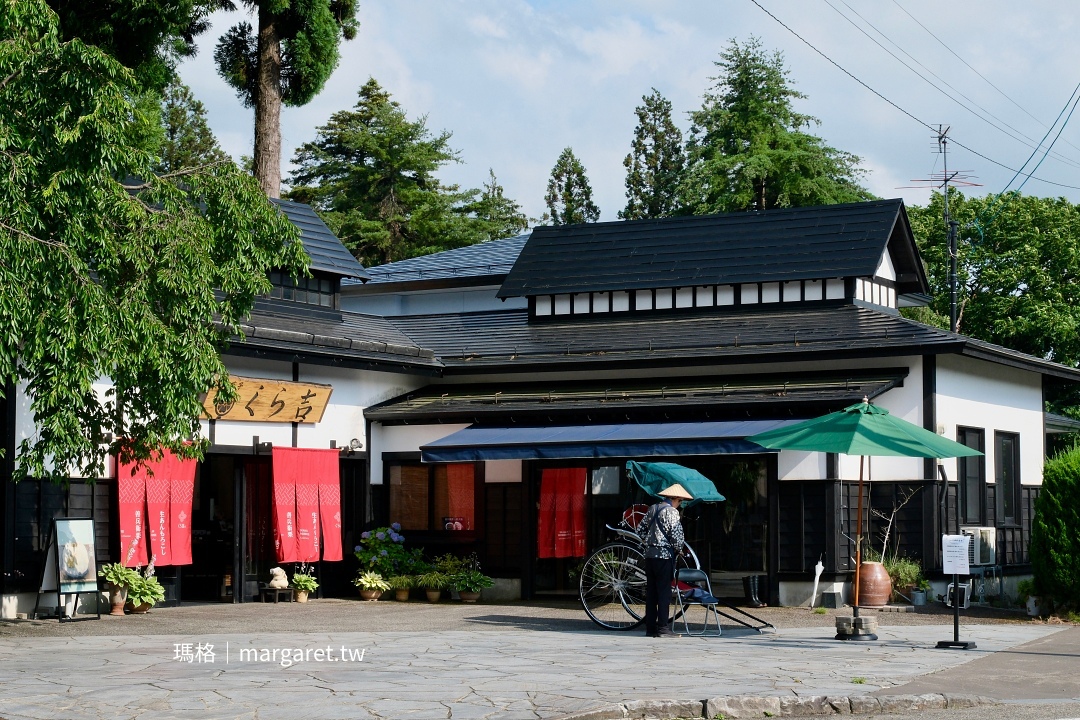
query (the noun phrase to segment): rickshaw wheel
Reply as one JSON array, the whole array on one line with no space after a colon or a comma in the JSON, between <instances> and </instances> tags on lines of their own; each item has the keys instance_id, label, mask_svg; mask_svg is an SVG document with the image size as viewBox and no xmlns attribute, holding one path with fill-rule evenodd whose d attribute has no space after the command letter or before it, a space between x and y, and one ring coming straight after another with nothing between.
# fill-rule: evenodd
<instances>
[{"instance_id":1,"label":"rickshaw wheel","mask_svg":"<svg viewBox=\"0 0 1080 720\"><path fill-rule=\"evenodd\" d=\"M646 582L644 557L640 549L626 543L614 542L602 546L593 551L585 561L579 583L580 600L589 617L598 625L607 629L626 630L638 627L644 622Z\"/></svg>"}]
</instances>

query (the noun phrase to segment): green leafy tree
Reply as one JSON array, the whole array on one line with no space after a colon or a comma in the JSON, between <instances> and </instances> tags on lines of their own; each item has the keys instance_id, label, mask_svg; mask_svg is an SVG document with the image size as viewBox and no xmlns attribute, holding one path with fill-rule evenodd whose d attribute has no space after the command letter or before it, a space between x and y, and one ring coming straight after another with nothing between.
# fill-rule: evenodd
<instances>
[{"instance_id":1,"label":"green leafy tree","mask_svg":"<svg viewBox=\"0 0 1080 720\"><path fill-rule=\"evenodd\" d=\"M551 173L545 197L546 206L552 224L557 225L574 224L598 221L601 210L592 202L592 190L584 167L574 154L571 147L567 147L561 153Z\"/></svg>"},{"instance_id":2,"label":"green leafy tree","mask_svg":"<svg viewBox=\"0 0 1080 720\"><path fill-rule=\"evenodd\" d=\"M134 74L104 52L77 39L63 41L56 16L42 0L0 0L0 223L0 388L21 384L29 398L36 432L20 443L16 475L59 478L101 473L108 452L127 460L146 458L165 445L185 457L198 456L204 445L183 443L199 434L200 394L215 386L233 392L218 351L251 307L256 296L270 290L266 272L274 266L303 275L306 261L296 230L267 200L254 181L230 163L154 176L152 154L139 141L136 97L142 89ZM95 386L104 376L112 386L100 395Z\"/></svg>"},{"instance_id":3,"label":"green leafy tree","mask_svg":"<svg viewBox=\"0 0 1080 720\"><path fill-rule=\"evenodd\" d=\"M958 245L958 315L960 333L1071 366L1080 365L1080 208L1064 199L1013 195L998 200L993 196L970 199L955 189L950 191L950 216L961 224ZM933 299L930 307L936 316L948 319L950 300L948 282L948 235L943 221L944 197L935 193L926 207L909 207L909 216L927 271Z\"/></svg>"},{"instance_id":4,"label":"green leafy tree","mask_svg":"<svg viewBox=\"0 0 1080 720\"><path fill-rule=\"evenodd\" d=\"M363 264L374 265L471 244L490 238L470 214L478 192L440 183L435 174L438 169L451 162L458 162L458 153L449 146L450 132L431 133L424 117L409 121L404 109L372 78L360 90L355 108L334 113L327 124L317 129L316 139L301 146L293 158L296 169L291 176L290 198L313 205L327 224Z\"/></svg>"},{"instance_id":5,"label":"green leafy tree","mask_svg":"<svg viewBox=\"0 0 1080 720\"><path fill-rule=\"evenodd\" d=\"M638 120L630 153L624 158L623 165L628 170L625 178L627 206L617 214L622 219L640 219L669 217L678 209L678 191L683 178L686 163L682 134L671 119L672 105L654 88L651 94L643 96L643 104L635 109Z\"/></svg>"},{"instance_id":6,"label":"green leafy tree","mask_svg":"<svg viewBox=\"0 0 1080 720\"><path fill-rule=\"evenodd\" d=\"M161 110L162 135L159 156L154 168L156 173L169 173L185 168L191 168L221 162L231 161L228 155L222 151L207 122L205 106L195 98L190 89L181 83L175 82L166 87Z\"/></svg>"},{"instance_id":7,"label":"green leafy tree","mask_svg":"<svg viewBox=\"0 0 1080 720\"><path fill-rule=\"evenodd\" d=\"M232 8L230 0L172 0L157 2L142 0L48 0L48 4L57 14L58 28L62 40L78 39L109 54L126 67L132 69L139 85L144 89L160 93L174 77L176 63L183 58L193 56L196 51L195 38L209 28L208 17L215 9Z\"/></svg>"},{"instance_id":8,"label":"green leafy tree","mask_svg":"<svg viewBox=\"0 0 1080 720\"><path fill-rule=\"evenodd\" d=\"M721 70L713 89L705 94L702 109L691 113L692 127L687 147L688 169L681 193L683 211L692 215L853 202L872 197L859 183L862 175L859 157L833 148L805 130L818 122L815 118L796 112L792 101L806 97L792 88L781 52L767 54L756 37L741 45L734 39L715 64Z\"/></svg>"},{"instance_id":9,"label":"green leafy tree","mask_svg":"<svg viewBox=\"0 0 1080 720\"><path fill-rule=\"evenodd\" d=\"M505 190L498 182L493 170L489 168L489 179L484 185L477 199L466 207L467 212L475 219L486 240L505 238L518 235L529 226L529 221L518 203L505 195Z\"/></svg>"},{"instance_id":10,"label":"green leafy tree","mask_svg":"<svg viewBox=\"0 0 1080 720\"><path fill-rule=\"evenodd\" d=\"M261 187L271 197L279 197L281 181L281 148L280 115L282 105L299 106L306 104L321 90L338 63L340 39L354 39L358 26L355 14L358 0L241 0L243 5L257 15L257 29L245 22L235 25L222 36L214 54L219 73L237 92L244 104L255 109L254 173Z\"/></svg>"},{"instance_id":11,"label":"green leafy tree","mask_svg":"<svg viewBox=\"0 0 1080 720\"><path fill-rule=\"evenodd\" d=\"M1042 596L1050 598L1060 607L1080 609L1080 533L1076 532L1080 524L1080 447L1074 447L1046 462L1043 472L1043 483L1035 504L1035 512L1032 520L1030 554L1037 592Z\"/></svg>"}]
</instances>

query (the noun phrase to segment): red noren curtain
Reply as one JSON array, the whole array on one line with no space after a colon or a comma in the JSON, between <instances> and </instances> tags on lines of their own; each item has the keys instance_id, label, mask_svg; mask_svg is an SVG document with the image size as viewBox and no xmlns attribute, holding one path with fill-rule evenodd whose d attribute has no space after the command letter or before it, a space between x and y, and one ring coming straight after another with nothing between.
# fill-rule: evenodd
<instances>
[{"instance_id":1,"label":"red noren curtain","mask_svg":"<svg viewBox=\"0 0 1080 720\"><path fill-rule=\"evenodd\" d=\"M537 542L537 558L549 558L583 557L585 553L585 494L587 473L585 468L549 468L542 471L541 479Z\"/></svg>"}]
</instances>

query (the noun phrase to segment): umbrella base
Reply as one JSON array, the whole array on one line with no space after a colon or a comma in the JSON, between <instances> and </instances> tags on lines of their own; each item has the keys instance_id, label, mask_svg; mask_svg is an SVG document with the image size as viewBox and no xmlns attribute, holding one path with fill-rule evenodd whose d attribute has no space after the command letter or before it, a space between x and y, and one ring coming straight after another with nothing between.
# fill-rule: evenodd
<instances>
[{"instance_id":1,"label":"umbrella base","mask_svg":"<svg viewBox=\"0 0 1080 720\"><path fill-rule=\"evenodd\" d=\"M878 625L876 618L872 617L836 617L836 633L835 639L849 641L875 641L879 638L876 633Z\"/></svg>"}]
</instances>

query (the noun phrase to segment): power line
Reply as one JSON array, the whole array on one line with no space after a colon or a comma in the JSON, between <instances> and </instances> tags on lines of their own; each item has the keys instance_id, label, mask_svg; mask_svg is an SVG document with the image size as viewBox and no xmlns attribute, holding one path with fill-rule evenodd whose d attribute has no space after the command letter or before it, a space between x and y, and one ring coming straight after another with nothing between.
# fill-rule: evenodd
<instances>
[{"instance_id":1,"label":"power line","mask_svg":"<svg viewBox=\"0 0 1080 720\"><path fill-rule=\"evenodd\" d=\"M757 7L824 59L857 83L906 116L933 132L938 132L936 127L924 121L883 95L843 67L807 40L763 6L756 0L749 0ZM1011 172L1021 172L989 157L954 139L954 144L991 163ZM1059 187L1080 190L1080 186L1070 185L1047 180L1028 175L1032 179Z\"/></svg>"},{"instance_id":2,"label":"power line","mask_svg":"<svg viewBox=\"0 0 1080 720\"><path fill-rule=\"evenodd\" d=\"M1040 125L1046 127L1044 121L1037 117L1001 89L969 63L921 22L918 18L905 8L896 0L890 0L905 14L951 54L1006 99L1029 117ZM1080 150L1080 148L1070 142L1066 138L1064 142L1074 148Z\"/></svg>"},{"instance_id":3,"label":"power line","mask_svg":"<svg viewBox=\"0 0 1080 720\"><path fill-rule=\"evenodd\" d=\"M870 28L940 82L968 102L1012 132L1006 130L958 100L940 87L883 45L846 15L829 0L823 0L827 5L872 42L937 91L990 126L1031 149L1035 140L993 114L942 78L890 38L856 10L845 0L840 0L851 12ZM1080 170L1080 163L1059 153L1054 153L1055 159Z\"/></svg>"}]
</instances>

